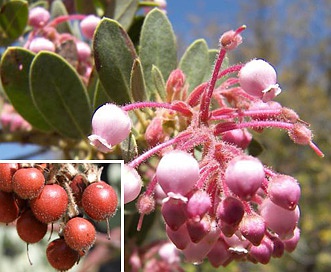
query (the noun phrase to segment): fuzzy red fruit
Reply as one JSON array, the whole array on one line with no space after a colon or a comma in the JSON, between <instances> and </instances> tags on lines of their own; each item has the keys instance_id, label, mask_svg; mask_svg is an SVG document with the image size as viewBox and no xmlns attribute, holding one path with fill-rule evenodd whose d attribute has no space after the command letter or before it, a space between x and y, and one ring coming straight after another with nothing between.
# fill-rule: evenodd
<instances>
[{"instance_id":1,"label":"fuzzy red fruit","mask_svg":"<svg viewBox=\"0 0 331 272\"><path fill-rule=\"evenodd\" d=\"M45 186L42 191L38 197L30 201L30 205L31 209L38 220L44 223L50 223L58 220L63 215L67 208L68 202L68 196L65 190L60 186L56 184L46 185Z\"/></svg>"},{"instance_id":2,"label":"fuzzy red fruit","mask_svg":"<svg viewBox=\"0 0 331 272\"><path fill-rule=\"evenodd\" d=\"M38 169L34 168L22 168L18 170L17 170L13 176L12 182L13 190L18 196L24 199L31 199L37 197L44 187L45 179L42 173Z\"/></svg>"},{"instance_id":3,"label":"fuzzy red fruit","mask_svg":"<svg viewBox=\"0 0 331 272\"><path fill-rule=\"evenodd\" d=\"M83 208L88 215L93 219L97 221L101 221L112 216L115 212L117 207L118 201L117 195L114 189L108 184L102 181L101 181L90 184L85 190L82 197L82 204Z\"/></svg>"},{"instance_id":4,"label":"fuzzy red fruit","mask_svg":"<svg viewBox=\"0 0 331 272\"><path fill-rule=\"evenodd\" d=\"M11 192L13 191L12 184L12 178L14 174L17 170L18 168L18 164L16 163L1 163L0 166L0 190L4 191L5 192Z\"/></svg>"},{"instance_id":5,"label":"fuzzy red fruit","mask_svg":"<svg viewBox=\"0 0 331 272\"><path fill-rule=\"evenodd\" d=\"M82 251L84 252L90 248L91 248L95 241L96 237L96 232L94 226L87 220L83 218L79 217L75 217L75 218L70 219L67 223L64 228L64 238L67 244L73 249L80 252Z\"/></svg>"},{"instance_id":6,"label":"fuzzy red fruit","mask_svg":"<svg viewBox=\"0 0 331 272\"><path fill-rule=\"evenodd\" d=\"M18 217L19 213L19 208L12 193L9 193L0 191L0 222L5 223L10 223L12 222Z\"/></svg>"},{"instance_id":7,"label":"fuzzy red fruit","mask_svg":"<svg viewBox=\"0 0 331 272\"><path fill-rule=\"evenodd\" d=\"M28 210L24 211L18 219L16 225L16 229L18 234L22 240L28 243L36 243L40 241L45 235L47 231L47 224L41 222L36 219L33 213L29 208Z\"/></svg>"},{"instance_id":8,"label":"fuzzy red fruit","mask_svg":"<svg viewBox=\"0 0 331 272\"><path fill-rule=\"evenodd\" d=\"M78 252L70 248L66 243L64 239L60 238L58 238L50 243L47 248L46 250L46 254L48 261L51 265L53 267L58 270L63 271L65 271L73 267L76 262L78 261L79 257L79 256Z\"/></svg>"}]
</instances>

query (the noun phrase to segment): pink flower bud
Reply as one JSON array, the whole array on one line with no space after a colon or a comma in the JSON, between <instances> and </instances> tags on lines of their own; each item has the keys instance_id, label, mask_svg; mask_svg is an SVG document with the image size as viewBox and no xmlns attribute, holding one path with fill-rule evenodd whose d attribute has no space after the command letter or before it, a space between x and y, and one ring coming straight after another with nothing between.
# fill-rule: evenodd
<instances>
[{"instance_id":1,"label":"pink flower bud","mask_svg":"<svg viewBox=\"0 0 331 272\"><path fill-rule=\"evenodd\" d=\"M195 264L200 264L207 255L211 250L216 243L218 239L220 234L220 230L217 225L215 221L211 221L211 229L209 233L200 241L197 243L190 242L183 251L186 261L191 262Z\"/></svg>"},{"instance_id":2,"label":"pink flower bud","mask_svg":"<svg viewBox=\"0 0 331 272\"><path fill-rule=\"evenodd\" d=\"M86 43L81 41L77 41L76 43L77 53L79 61L86 61L90 59L91 55L91 50L90 46Z\"/></svg>"},{"instance_id":3,"label":"pink flower bud","mask_svg":"<svg viewBox=\"0 0 331 272\"><path fill-rule=\"evenodd\" d=\"M140 176L137 171L133 168L129 167L128 165L124 165L123 169L122 178L122 183L124 186L124 204L128 203L134 200L139 194L141 190L142 185L142 181Z\"/></svg>"},{"instance_id":4,"label":"pink flower bud","mask_svg":"<svg viewBox=\"0 0 331 272\"><path fill-rule=\"evenodd\" d=\"M233 226L237 226L239 224L243 217L244 213L244 207L242 203L239 199L232 197L228 197L226 198L220 202L217 208L216 215L218 219L228 224Z\"/></svg>"},{"instance_id":5,"label":"pink flower bud","mask_svg":"<svg viewBox=\"0 0 331 272\"><path fill-rule=\"evenodd\" d=\"M230 190L244 200L248 200L254 195L261 185L265 177L264 168L262 164L258 159L251 156L246 155L242 155L234 158L229 162L224 175L225 181Z\"/></svg>"},{"instance_id":6,"label":"pink flower bud","mask_svg":"<svg viewBox=\"0 0 331 272\"><path fill-rule=\"evenodd\" d=\"M208 234L211 228L210 221L210 217L206 215L201 219L202 220L192 218L187 220L186 224L188 232L192 242L195 243L197 243Z\"/></svg>"},{"instance_id":7,"label":"pink flower bud","mask_svg":"<svg viewBox=\"0 0 331 272\"><path fill-rule=\"evenodd\" d=\"M260 214L264 219L268 228L269 228L273 231L278 234L281 239L288 239L294 235L294 231L298 223L300 215L299 207L297 205L294 211L288 210L281 207L275 204L267 197L263 202L260 207Z\"/></svg>"},{"instance_id":8,"label":"pink flower bud","mask_svg":"<svg viewBox=\"0 0 331 272\"><path fill-rule=\"evenodd\" d=\"M162 118L158 117L156 117L152 119L147 128L145 134L145 138L148 144L152 147L156 146L158 144L163 142L167 135L164 131L163 128L163 122Z\"/></svg>"},{"instance_id":9,"label":"pink flower bud","mask_svg":"<svg viewBox=\"0 0 331 272\"><path fill-rule=\"evenodd\" d=\"M267 264L269 262L273 252L273 244L271 240L266 236L265 236L261 243L257 246L251 246L249 253L250 257L263 264Z\"/></svg>"},{"instance_id":10,"label":"pink flower bud","mask_svg":"<svg viewBox=\"0 0 331 272\"><path fill-rule=\"evenodd\" d=\"M242 43L242 39L241 35L237 34L237 32L233 30L231 30L226 32L221 36L219 41L221 46L225 49L228 50L232 50L234 49Z\"/></svg>"},{"instance_id":11,"label":"pink flower bud","mask_svg":"<svg viewBox=\"0 0 331 272\"><path fill-rule=\"evenodd\" d=\"M182 98L182 91L184 87L186 78L185 77L184 73L179 69L176 69L171 72L168 78L166 85L167 101L170 102L176 100L181 100Z\"/></svg>"},{"instance_id":12,"label":"pink flower bud","mask_svg":"<svg viewBox=\"0 0 331 272\"><path fill-rule=\"evenodd\" d=\"M47 39L42 37L35 37L31 42L29 46L29 48L32 52L37 53L40 51L46 51L55 52L55 47L54 43Z\"/></svg>"},{"instance_id":13,"label":"pink flower bud","mask_svg":"<svg viewBox=\"0 0 331 272\"><path fill-rule=\"evenodd\" d=\"M136 205L137 209L140 214L150 214L153 210L154 212L155 206L155 201L153 197L154 196L148 195L144 193L145 194L140 195L140 197L139 197Z\"/></svg>"},{"instance_id":14,"label":"pink flower bud","mask_svg":"<svg viewBox=\"0 0 331 272\"><path fill-rule=\"evenodd\" d=\"M299 123L295 123L293 126L293 129L289 131L289 136L293 141L294 143L302 145L309 145L312 140L313 135L312 134L311 130L308 128L303 124Z\"/></svg>"},{"instance_id":15,"label":"pink flower bud","mask_svg":"<svg viewBox=\"0 0 331 272\"><path fill-rule=\"evenodd\" d=\"M231 258L231 254L228 250L228 246L222 239L218 239L217 243L216 243L208 254L207 256L209 261L212 265L213 267L217 268L222 265L225 266Z\"/></svg>"},{"instance_id":16,"label":"pink flower bud","mask_svg":"<svg viewBox=\"0 0 331 272\"><path fill-rule=\"evenodd\" d=\"M186 224L184 224L177 229L178 230L172 230L167 224L166 227L166 232L168 237L178 249L183 250L191 241L190 237L187 230Z\"/></svg>"},{"instance_id":17,"label":"pink flower bud","mask_svg":"<svg viewBox=\"0 0 331 272\"><path fill-rule=\"evenodd\" d=\"M184 202L180 199L170 198L166 198L162 206L161 211L163 217L166 223L171 229L175 231L179 229L181 225L183 225L187 219L186 214L186 203Z\"/></svg>"},{"instance_id":18,"label":"pink flower bud","mask_svg":"<svg viewBox=\"0 0 331 272\"><path fill-rule=\"evenodd\" d=\"M271 65L265 61L261 59L254 59L249 62L245 64L242 68L239 73L239 83L242 89L249 94L256 97L261 98L265 102L271 100L281 92L281 90L276 82L277 82L277 77L275 69Z\"/></svg>"},{"instance_id":19,"label":"pink flower bud","mask_svg":"<svg viewBox=\"0 0 331 272\"><path fill-rule=\"evenodd\" d=\"M156 174L157 180L160 185L165 193L169 194L171 192L176 194L180 194L184 196L192 190L199 178L199 165L195 158L194 158L189 154L183 151L178 150L174 150L165 154L160 161L157 167Z\"/></svg>"},{"instance_id":20,"label":"pink flower bud","mask_svg":"<svg viewBox=\"0 0 331 272\"><path fill-rule=\"evenodd\" d=\"M291 239L283 240L286 252L293 252L296 248L300 239L300 230L297 226L297 228L295 228L293 237L289 238Z\"/></svg>"},{"instance_id":21,"label":"pink flower bud","mask_svg":"<svg viewBox=\"0 0 331 272\"><path fill-rule=\"evenodd\" d=\"M188 201L187 206L187 213L189 218L197 218L199 219L205 215L211 207L212 205L211 200L209 194L205 191L201 190L198 190L192 195Z\"/></svg>"},{"instance_id":22,"label":"pink flower bud","mask_svg":"<svg viewBox=\"0 0 331 272\"><path fill-rule=\"evenodd\" d=\"M265 234L266 228L266 226L263 218L260 216L256 214L249 214L244 216L240 224L239 229L243 236L253 244L253 245L258 246L261 242Z\"/></svg>"},{"instance_id":23,"label":"pink flower bud","mask_svg":"<svg viewBox=\"0 0 331 272\"><path fill-rule=\"evenodd\" d=\"M39 7L34 7L36 8L32 8L29 12L28 24L33 27L38 28L40 28L46 25L50 18L50 13L45 8Z\"/></svg>"},{"instance_id":24,"label":"pink flower bud","mask_svg":"<svg viewBox=\"0 0 331 272\"><path fill-rule=\"evenodd\" d=\"M94 34L94 32L97 26L101 20L100 18L94 15L89 15L83 19L80 23L80 27L83 35L88 39L92 39Z\"/></svg>"},{"instance_id":25,"label":"pink flower bud","mask_svg":"<svg viewBox=\"0 0 331 272\"><path fill-rule=\"evenodd\" d=\"M273 243L273 250L272 257L279 258L283 256L285 248L284 243L284 242L277 237L272 237L271 239Z\"/></svg>"},{"instance_id":26,"label":"pink flower bud","mask_svg":"<svg viewBox=\"0 0 331 272\"><path fill-rule=\"evenodd\" d=\"M268 194L271 200L277 205L289 210L294 210L299 200L301 192L300 187L297 181L293 177L285 175L279 175L272 178L269 183L268 188Z\"/></svg>"},{"instance_id":27,"label":"pink flower bud","mask_svg":"<svg viewBox=\"0 0 331 272\"><path fill-rule=\"evenodd\" d=\"M120 143L129 135L131 128L131 121L127 113L117 106L113 104L108 103L98 108L94 114L92 120L92 134L88 137L92 145L96 147L100 151L105 153L110 152L113 146Z\"/></svg>"},{"instance_id":28,"label":"pink flower bud","mask_svg":"<svg viewBox=\"0 0 331 272\"><path fill-rule=\"evenodd\" d=\"M252 139L252 135L246 130L248 129L233 129L235 130L226 131L226 132L222 134L222 140L235 145L243 149L246 149L250 143Z\"/></svg>"}]
</instances>

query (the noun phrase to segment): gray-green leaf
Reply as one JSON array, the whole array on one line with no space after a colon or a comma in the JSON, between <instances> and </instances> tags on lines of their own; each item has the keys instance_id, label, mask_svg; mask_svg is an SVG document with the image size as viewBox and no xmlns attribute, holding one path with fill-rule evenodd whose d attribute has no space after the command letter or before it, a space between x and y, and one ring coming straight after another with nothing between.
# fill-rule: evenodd
<instances>
[{"instance_id":1,"label":"gray-green leaf","mask_svg":"<svg viewBox=\"0 0 331 272\"><path fill-rule=\"evenodd\" d=\"M106 18L102 19L95 32L93 48L94 48L94 56L96 69L99 75L100 80L105 90L115 103L122 104L130 102L131 100L130 79L132 66L134 61L137 57L134 47L128 35L119 23L113 20Z\"/></svg>"},{"instance_id":2,"label":"gray-green leaf","mask_svg":"<svg viewBox=\"0 0 331 272\"><path fill-rule=\"evenodd\" d=\"M177 56L176 39L171 25L168 19L164 13L158 9L153 9L146 17L142 29L140 39L140 57L144 72L146 85L151 95L153 92L152 69L153 65L159 68L164 79L167 79L171 71L177 68Z\"/></svg>"},{"instance_id":3,"label":"gray-green leaf","mask_svg":"<svg viewBox=\"0 0 331 272\"><path fill-rule=\"evenodd\" d=\"M61 134L66 137L76 139L81 139L87 136L91 129L91 119L92 111L86 89L77 73L69 63L61 57L56 54L49 52L41 52L36 55L31 65L30 74L30 87L33 99L36 105L47 121Z\"/></svg>"}]
</instances>

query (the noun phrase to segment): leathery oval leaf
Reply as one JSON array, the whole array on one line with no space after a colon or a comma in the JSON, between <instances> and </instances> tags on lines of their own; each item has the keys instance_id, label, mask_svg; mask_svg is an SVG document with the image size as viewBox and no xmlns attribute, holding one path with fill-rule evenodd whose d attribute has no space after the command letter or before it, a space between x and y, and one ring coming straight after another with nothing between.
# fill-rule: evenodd
<instances>
[{"instance_id":1,"label":"leathery oval leaf","mask_svg":"<svg viewBox=\"0 0 331 272\"><path fill-rule=\"evenodd\" d=\"M131 72L134 61L137 57L134 47L127 33L118 22L107 18L103 18L97 28L94 36L94 40L93 44L94 52L95 66L99 76L99 78L108 96L117 104L123 104L131 102L132 93L131 95L130 82Z\"/></svg>"},{"instance_id":2,"label":"leathery oval leaf","mask_svg":"<svg viewBox=\"0 0 331 272\"><path fill-rule=\"evenodd\" d=\"M30 88L34 102L45 118L54 128L57 132L66 137L74 139L81 139L86 137L90 133L92 112L90 103L85 86L77 73L74 69L65 59L54 53L42 51L38 53L32 63L30 73Z\"/></svg>"},{"instance_id":3,"label":"leathery oval leaf","mask_svg":"<svg viewBox=\"0 0 331 272\"><path fill-rule=\"evenodd\" d=\"M1 79L4 90L9 100L17 112L36 129L47 132L53 130L35 105L31 96L29 81L30 66L35 56L33 53L21 47L9 47L4 53L1 60Z\"/></svg>"}]
</instances>

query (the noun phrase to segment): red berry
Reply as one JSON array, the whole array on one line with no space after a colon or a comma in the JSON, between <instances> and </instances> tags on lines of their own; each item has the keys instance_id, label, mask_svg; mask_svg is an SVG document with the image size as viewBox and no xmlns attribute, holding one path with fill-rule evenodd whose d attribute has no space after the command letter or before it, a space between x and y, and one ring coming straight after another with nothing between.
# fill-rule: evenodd
<instances>
[{"instance_id":1,"label":"red berry","mask_svg":"<svg viewBox=\"0 0 331 272\"><path fill-rule=\"evenodd\" d=\"M87 220L83 218L79 217L75 217L75 218L70 219L67 223L64 228L64 238L67 244L73 249L77 251L83 251L83 252L91 248L95 241L96 237L96 232L94 226Z\"/></svg>"},{"instance_id":2,"label":"red berry","mask_svg":"<svg viewBox=\"0 0 331 272\"><path fill-rule=\"evenodd\" d=\"M14 194L0 191L0 222L4 223L8 223L12 222L18 217L19 213L19 208L15 200Z\"/></svg>"},{"instance_id":3,"label":"red berry","mask_svg":"<svg viewBox=\"0 0 331 272\"><path fill-rule=\"evenodd\" d=\"M18 219L16 225L17 232L21 239L26 242L29 243L36 243L40 241L45 235L47 231L47 224L45 224L41 222L36 219L33 213L29 208L28 210L24 211Z\"/></svg>"},{"instance_id":4,"label":"red berry","mask_svg":"<svg viewBox=\"0 0 331 272\"><path fill-rule=\"evenodd\" d=\"M49 263L56 269L62 271L68 270L68 269L72 268L79 258L79 255L77 251L75 251L68 246L63 238L58 238L50 243L47 248L46 251L46 255Z\"/></svg>"},{"instance_id":5,"label":"red berry","mask_svg":"<svg viewBox=\"0 0 331 272\"><path fill-rule=\"evenodd\" d=\"M116 210L118 201L117 195L114 189L108 184L102 181L101 181L90 184L86 189L83 194L82 199L82 204L83 208L88 215L93 219L99 221L105 220L114 214Z\"/></svg>"},{"instance_id":6,"label":"red berry","mask_svg":"<svg viewBox=\"0 0 331 272\"><path fill-rule=\"evenodd\" d=\"M13 191L12 184L12 178L14 174L17 170L18 168L18 164L16 163L1 163L0 166L0 190L4 191L5 192L11 192Z\"/></svg>"},{"instance_id":7,"label":"red berry","mask_svg":"<svg viewBox=\"0 0 331 272\"><path fill-rule=\"evenodd\" d=\"M44 187L45 179L43 175L38 169L34 168L22 168L18 170L17 170L13 176L12 183L13 189L16 194L20 197L24 199L31 199L37 197Z\"/></svg>"},{"instance_id":8,"label":"red berry","mask_svg":"<svg viewBox=\"0 0 331 272\"><path fill-rule=\"evenodd\" d=\"M85 184L85 179L83 175L78 174L78 175L75 176L71 182L70 185L73 195L75 199L76 204L80 207L82 207L82 197L83 193L87 186L86 182Z\"/></svg>"},{"instance_id":9,"label":"red berry","mask_svg":"<svg viewBox=\"0 0 331 272\"><path fill-rule=\"evenodd\" d=\"M63 215L66 210L68 203L68 196L65 190L60 186L56 184L46 185L45 186L42 191L38 197L30 201L30 205L31 209L38 220L44 223L50 223L58 220Z\"/></svg>"}]
</instances>

